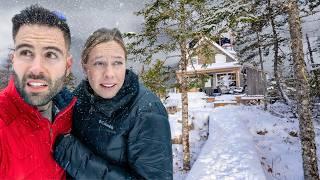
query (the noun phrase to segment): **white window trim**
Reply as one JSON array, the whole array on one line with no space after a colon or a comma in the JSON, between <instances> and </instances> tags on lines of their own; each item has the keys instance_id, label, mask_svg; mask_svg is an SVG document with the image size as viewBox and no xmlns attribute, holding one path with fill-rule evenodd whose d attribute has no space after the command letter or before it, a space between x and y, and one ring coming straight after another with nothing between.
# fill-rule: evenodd
<instances>
[{"instance_id":1,"label":"white window trim","mask_svg":"<svg viewBox=\"0 0 320 180\"><path fill-rule=\"evenodd\" d=\"M199 60L198 56L194 56L190 58L190 63L191 67L193 65L199 65ZM192 63L193 59L195 59L195 63Z\"/></svg>"},{"instance_id":2,"label":"white window trim","mask_svg":"<svg viewBox=\"0 0 320 180\"><path fill-rule=\"evenodd\" d=\"M235 74L236 79L234 80L236 83L237 85L237 73L231 72L228 72L224 73L215 73L216 83L216 87L218 87L219 86L218 81L218 75L223 74L229 75L230 74Z\"/></svg>"}]
</instances>

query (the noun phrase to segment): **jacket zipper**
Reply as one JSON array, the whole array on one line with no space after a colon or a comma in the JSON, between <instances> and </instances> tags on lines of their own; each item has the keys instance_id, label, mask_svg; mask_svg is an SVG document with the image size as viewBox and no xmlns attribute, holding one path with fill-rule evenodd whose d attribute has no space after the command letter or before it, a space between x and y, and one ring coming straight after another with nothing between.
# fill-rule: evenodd
<instances>
[{"instance_id":1,"label":"jacket zipper","mask_svg":"<svg viewBox=\"0 0 320 180\"><path fill-rule=\"evenodd\" d=\"M50 143L52 144L53 135L53 131L51 125L50 126Z\"/></svg>"},{"instance_id":2,"label":"jacket zipper","mask_svg":"<svg viewBox=\"0 0 320 180\"><path fill-rule=\"evenodd\" d=\"M51 124L49 122L48 126L49 124L49 139L50 137L49 142L51 147L52 145L53 141L52 143L53 139L53 129Z\"/></svg>"}]
</instances>

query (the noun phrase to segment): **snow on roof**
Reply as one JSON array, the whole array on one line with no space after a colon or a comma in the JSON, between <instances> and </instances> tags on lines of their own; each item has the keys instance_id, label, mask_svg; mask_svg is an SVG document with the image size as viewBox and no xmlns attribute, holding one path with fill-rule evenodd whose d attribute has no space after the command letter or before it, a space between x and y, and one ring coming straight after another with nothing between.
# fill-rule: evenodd
<instances>
[{"instance_id":1,"label":"snow on roof","mask_svg":"<svg viewBox=\"0 0 320 180\"><path fill-rule=\"evenodd\" d=\"M240 67L242 66L237 63L239 62L226 62L224 63L215 63L209 64L205 66L197 64L192 65L188 65L187 67L187 71L201 70L208 69L218 69L229 68Z\"/></svg>"},{"instance_id":2,"label":"snow on roof","mask_svg":"<svg viewBox=\"0 0 320 180\"><path fill-rule=\"evenodd\" d=\"M193 48L197 48L203 41L207 41L208 42L215 47L221 51L226 55L232 59L232 60L237 61L238 61L236 57L235 57L229 52L225 49L215 42L206 37L202 37L196 44Z\"/></svg>"}]
</instances>

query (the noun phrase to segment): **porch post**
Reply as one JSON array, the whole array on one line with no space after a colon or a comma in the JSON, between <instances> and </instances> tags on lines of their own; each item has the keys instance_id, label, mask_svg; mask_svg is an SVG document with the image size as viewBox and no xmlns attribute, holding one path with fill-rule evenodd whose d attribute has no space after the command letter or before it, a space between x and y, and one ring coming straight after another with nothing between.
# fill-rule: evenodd
<instances>
[{"instance_id":1,"label":"porch post","mask_svg":"<svg viewBox=\"0 0 320 180\"><path fill-rule=\"evenodd\" d=\"M239 87L240 87L240 69L238 69L236 73L236 86Z\"/></svg>"}]
</instances>

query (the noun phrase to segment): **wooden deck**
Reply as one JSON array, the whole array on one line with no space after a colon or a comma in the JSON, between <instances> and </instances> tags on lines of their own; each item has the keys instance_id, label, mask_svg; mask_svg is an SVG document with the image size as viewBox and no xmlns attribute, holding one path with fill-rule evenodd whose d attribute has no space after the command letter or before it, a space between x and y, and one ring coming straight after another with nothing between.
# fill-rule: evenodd
<instances>
[{"instance_id":1,"label":"wooden deck","mask_svg":"<svg viewBox=\"0 0 320 180\"><path fill-rule=\"evenodd\" d=\"M257 96L234 96L234 98L233 99L225 100L221 100L217 98L213 97L207 97L206 100L209 103L213 103L213 107L220 107L228 105L259 105L263 103L264 99L264 97L259 95L255 95Z\"/></svg>"},{"instance_id":2,"label":"wooden deck","mask_svg":"<svg viewBox=\"0 0 320 180\"><path fill-rule=\"evenodd\" d=\"M214 108L219 107L227 106L228 105L237 105L239 104L235 101L224 101L226 102L222 101L215 101L217 102L213 102L214 107L213 105Z\"/></svg>"},{"instance_id":3,"label":"wooden deck","mask_svg":"<svg viewBox=\"0 0 320 180\"><path fill-rule=\"evenodd\" d=\"M209 103L210 103L214 104L212 106L213 108L226 106L229 105L259 105L263 103L264 101L264 97L261 95L250 96L242 95L233 95L235 96L231 96L226 100L220 97L222 97L223 96L210 97L202 98L205 100ZM169 106L171 107L166 107L168 114L174 114L182 109L175 106ZM190 103L192 103L191 101Z\"/></svg>"}]
</instances>

